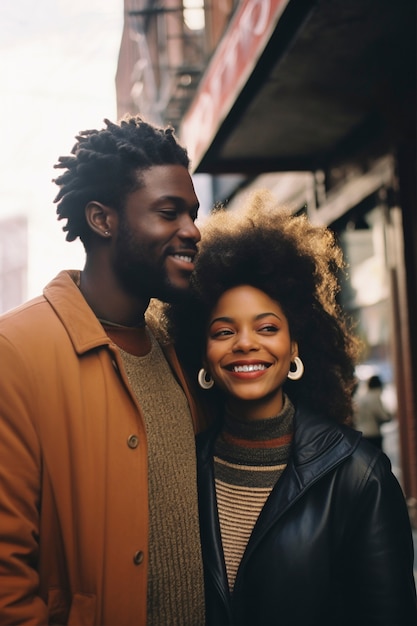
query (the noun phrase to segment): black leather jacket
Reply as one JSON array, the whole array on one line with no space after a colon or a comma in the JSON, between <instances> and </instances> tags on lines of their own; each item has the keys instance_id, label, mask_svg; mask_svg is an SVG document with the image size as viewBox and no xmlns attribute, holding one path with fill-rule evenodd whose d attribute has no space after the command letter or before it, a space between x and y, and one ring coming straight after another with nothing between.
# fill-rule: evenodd
<instances>
[{"instance_id":1,"label":"black leather jacket","mask_svg":"<svg viewBox=\"0 0 417 626\"><path fill-rule=\"evenodd\" d=\"M214 626L417 626L415 587L413 576L413 547L409 519L402 491L391 471L389 459L376 448L362 439L360 433L314 416L303 410L297 410L291 459L260 514L239 567L233 593L229 594L222 549L214 488L212 449L216 432L204 433L197 438L201 533L205 569L207 625Z\"/></svg>"}]
</instances>

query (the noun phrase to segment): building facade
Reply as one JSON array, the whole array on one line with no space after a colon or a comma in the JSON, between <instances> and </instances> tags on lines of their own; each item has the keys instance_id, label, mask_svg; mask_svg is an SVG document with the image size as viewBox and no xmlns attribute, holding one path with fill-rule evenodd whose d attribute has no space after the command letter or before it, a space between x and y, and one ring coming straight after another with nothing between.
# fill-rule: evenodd
<instances>
[{"instance_id":1,"label":"building facade","mask_svg":"<svg viewBox=\"0 0 417 626\"><path fill-rule=\"evenodd\" d=\"M243 195L255 187L267 187L295 212L306 212L313 222L329 225L337 234L349 265L349 278L342 290L342 303L355 319L365 347L357 377L362 381L375 372L385 381L386 402L396 416L389 441L398 436L398 455L392 450L392 459L407 498L417 498L417 327L417 251L416 144L416 4L414 0L350 0L205 0L125 0L125 21L117 77L118 114L138 112L155 123L171 123L188 149L194 173L210 174L214 200L226 200L231 207L238 207Z\"/></svg>"}]
</instances>

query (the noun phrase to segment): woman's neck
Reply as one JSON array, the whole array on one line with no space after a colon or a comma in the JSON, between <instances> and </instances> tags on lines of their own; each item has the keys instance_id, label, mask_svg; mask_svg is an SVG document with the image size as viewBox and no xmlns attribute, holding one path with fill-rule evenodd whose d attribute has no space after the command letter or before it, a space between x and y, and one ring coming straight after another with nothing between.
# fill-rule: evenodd
<instances>
[{"instance_id":1,"label":"woman's neck","mask_svg":"<svg viewBox=\"0 0 417 626\"><path fill-rule=\"evenodd\" d=\"M238 419L246 421L269 419L278 415L282 410L284 406L284 395L282 391L279 395L273 398L268 398L263 401L255 400L242 400L235 398L230 398L226 404L226 410L228 414L239 416Z\"/></svg>"}]
</instances>

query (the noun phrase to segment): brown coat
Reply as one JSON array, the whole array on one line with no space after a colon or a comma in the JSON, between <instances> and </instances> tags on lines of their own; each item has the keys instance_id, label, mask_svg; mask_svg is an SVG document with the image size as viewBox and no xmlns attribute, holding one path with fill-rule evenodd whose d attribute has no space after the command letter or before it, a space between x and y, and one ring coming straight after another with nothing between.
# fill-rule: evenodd
<instances>
[{"instance_id":1,"label":"brown coat","mask_svg":"<svg viewBox=\"0 0 417 626\"><path fill-rule=\"evenodd\" d=\"M139 404L131 393L118 352L75 285L69 272L62 272L43 290L45 294L0 317L0 624L44 625L49 624L126 626L146 624L148 504L147 483L147 446L144 423ZM197 432L196 412L172 347L165 346L165 353L187 395Z\"/></svg>"}]
</instances>

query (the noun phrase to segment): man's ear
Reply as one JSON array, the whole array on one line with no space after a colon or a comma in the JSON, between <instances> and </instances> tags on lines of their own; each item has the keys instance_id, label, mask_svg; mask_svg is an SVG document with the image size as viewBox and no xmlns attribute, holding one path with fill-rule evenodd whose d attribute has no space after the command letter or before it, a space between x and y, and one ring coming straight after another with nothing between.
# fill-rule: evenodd
<instances>
[{"instance_id":1,"label":"man's ear","mask_svg":"<svg viewBox=\"0 0 417 626\"><path fill-rule=\"evenodd\" d=\"M93 232L101 237L108 238L115 234L115 230L117 227L117 212L113 209L103 204L96 201L90 201L85 208L85 214L87 223Z\"/></svg>"}]
</instances>

